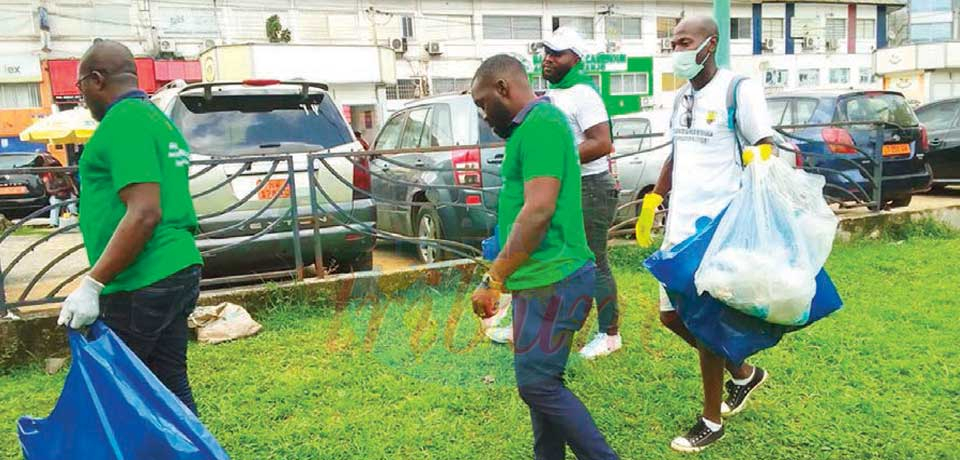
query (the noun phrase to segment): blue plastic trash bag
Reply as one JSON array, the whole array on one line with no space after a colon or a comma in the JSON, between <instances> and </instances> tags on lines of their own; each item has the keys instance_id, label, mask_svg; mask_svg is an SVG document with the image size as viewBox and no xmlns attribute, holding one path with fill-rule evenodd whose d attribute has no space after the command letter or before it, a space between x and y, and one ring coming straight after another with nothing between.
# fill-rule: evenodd
<instances>
[{"instance_id":1,"label":"blue plastic trash bag","mask_svg":"<svg viewBox=\"0 0 960 460\"><path fill-rule=\"evenodd\" d=\"M174 396L106 325L97 320L90 328L90 339L76 331L68 332L72 361L61 395L50 416L44 419L21 417L18 422L18 434L24 457L28 460L98 460L102 459L121 460L150 459L181 460L230 459L227 454L194 414Z\"/></svg>"},{"instance_id":2,"label":"blue plastic trash bag","mask_svg":"<svg viewBox=\"0 0 960 460\"><path fill-rule=\"evenodd\" d=\"M644 264L663 285L671 302L684 324L696 338L716 354L738 365L751 355L776 345L785 333L803 328L841 308L842 302L833 283L825 271L821 270L816 277L816 292L812 302L809 320L801 326L788 326L769 323L731 308L706 293L698 294L694 277L721 218L722 214L711 221L705 218L697 222L698 233L670 249L658 251L645 260Z\"/></svg>"},{"instance_id":3,"label":"blue plastic trash bag","mask_svg":"<svg viewBox=\"0 0 960 460\"><path fill-rule=\"evenodd\" d=\"M500 251L498 236L498 230L496 226L494 226L493 235L483 240L481 244L482 255L485 260L492 261L496 259Z\"/></svg>"}]
</instances>

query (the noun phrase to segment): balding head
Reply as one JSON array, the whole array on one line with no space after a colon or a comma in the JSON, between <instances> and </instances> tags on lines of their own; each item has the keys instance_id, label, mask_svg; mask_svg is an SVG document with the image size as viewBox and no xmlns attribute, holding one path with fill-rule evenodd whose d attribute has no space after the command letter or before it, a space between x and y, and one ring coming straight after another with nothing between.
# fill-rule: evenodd
<instances>
[{"instance_id":1,"label":"balding head","mask_svg":"<svg viewBox=\"0 0 960 460\"><path fill-rule=\"evenodd\" d=\"M536 97L530 87L525 68L521 62L512 56L500 54L483 61L477 70L473 79L471 92L475 103L480 110L486 122L502 137L507 133L514 117L527 103Z\"/></svg>"},{"instance_id":2,"label":"balding head","mask_svg":"<svg viewBox=\"0 0 960 460\"><path fill-rule=\"evenodd\" d=\"M78 68L78 86L94 118L100 121L105 115L106 109L116 98L125 93L137 89L137 71L133 54L126 46L121 43L110 40L98 40L84 53Z\"/></svg>"},{"instance_id":3,"label":"balding head","mask_svg":"<svg viewBox=\"0 0 960 460\"><path fill-rule=\"evenodd\" d=\"M717 36L719 32L717 23L712 17L706 16L694 16L683 19L675 28L674 33L675 37L680 32L687 33L700 39L700 42L707 38Z\"/></svg>"}]
</instances>

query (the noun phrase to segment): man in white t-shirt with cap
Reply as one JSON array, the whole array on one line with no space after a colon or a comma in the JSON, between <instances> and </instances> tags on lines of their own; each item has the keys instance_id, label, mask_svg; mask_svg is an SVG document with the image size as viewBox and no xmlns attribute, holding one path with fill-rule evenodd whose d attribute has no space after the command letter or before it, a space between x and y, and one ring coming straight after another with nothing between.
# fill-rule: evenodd
<instances>
[{"instance_id":1,"label":"man in white t-shirt with cap","mask_svg":"<svg viewBox=\"0 0 960 460\"><path fill-rule=\"evenodd\" d=\"M610 155L613 149L609 116L598 90L591 77L584 73L582 61L587 54L587 43L572 28L560 27L544 43L543 77L549 84L547 95L551 102L563 111L573 132L580 157L582 202L586 235L589 247L596 257L597 272L594 298L597 311L599 331L592 340L581 349L580 354L588 360L609 354L623 347L619 329L619 309L616 284L607 261L607 246L608 232L618 205L616 182L612 174Z\"/></svg>"},{"instance_id":2,"label":"man in white t-shirt with cap","mask_svg":"<svg viewBox=\"0 0 960 460\"><path fill-rule=\"evenodd\" d=\"M754 149L746 150L744 146L761 146L761 156L770 154L776 134L772 128L762 87L755 82L718 67L715 61L718 33L717 23L711 17L690 17L680 22L672 33L674 75L690 81L678 91L669 132L673 142L673 152L665 163L653 192L645 196L637 225L637 241L642 247L651 245L650 232L655 211L669 191L670 201L663 249L675 246L696 233L695 223L700 217L715 218L729 203L740 188L741 169L753 159ZM724 433L722 418L732 417L744 408L748 398L768 377L763 369L744 363L736 365L709 350L688 330L661 288L660 319L664 325L698 351L704 395L703 412L689 432L672 440L671 448L683 452L698 452L721 438ZM727 398L723 400L724 368L733 377L726 382ZM729 116L728 99L733 99L733 121Z\"/></svg>"}]
</instances>

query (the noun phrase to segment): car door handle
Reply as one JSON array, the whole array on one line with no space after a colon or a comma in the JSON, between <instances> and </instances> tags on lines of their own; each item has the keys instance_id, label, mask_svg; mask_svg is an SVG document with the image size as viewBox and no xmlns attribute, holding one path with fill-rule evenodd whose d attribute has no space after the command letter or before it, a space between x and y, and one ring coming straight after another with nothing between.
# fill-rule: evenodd
<instances>
[{"instance_id":1,"label":"car door handle","mask_svg":"<svg viewBox=\"0 0 960 460\"><path fill-rule=\"evenodd\" d=\"M929 141L929 146L933 147L937 147L942 146L944 142L940 139L934 138Z\"/></svg>"},{"instance_id":2,"label":"car door handle","mask_svg":"<svg viewBox=\"0 0 960 460\"><path fill-rule=\"evenodd\" d=\"M488 165L489 164L499 164L503 162L504 155L502 154L496 154L491 158L487 160Z\"/></svg>"}]
</instances>

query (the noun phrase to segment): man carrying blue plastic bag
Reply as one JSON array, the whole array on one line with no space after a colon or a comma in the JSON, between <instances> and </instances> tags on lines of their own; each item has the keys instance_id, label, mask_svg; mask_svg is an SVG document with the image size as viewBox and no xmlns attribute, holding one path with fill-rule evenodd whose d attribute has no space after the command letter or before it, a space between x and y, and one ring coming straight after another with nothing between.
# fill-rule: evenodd
<instances>
[{"instance_id":1,"label":"man carrying blue plastic bag","mask_svg":"<svg viewBox=\"0 0 960 460\"><path fill-rule=\"evenodd\" d=\"M770 122L762 89L759 85L718 67L715 61L718 34L716 22L708 17L691 17L680 22L674 30L672 59L675 75L690 82L678 91L670 124L674 151L664 165L654 191L644 197L641 214L637 223L637 242L648 247L654 214L667 192L671 194L663 249L670 248L696 233L695 221L704 217L711 219L721 213L739 189L742 168L754 158L748 154L741 157L741 142L747 145L764 145L764 155L770 155L775 134ZM741 412L750 394L768 378L764 370L745 363L735 366L711 351L687 329L661 287L661 322L690 345L698 349L704 393L704 411L688 432L672 441L671 448L684 452L698 452L721 438L724 433L722 419ZM728 395L722 402L724 368L733 376L726 384ZM729 99L740 110L728 111Z\"/></svg>"},{"instance_id":2,"label":"man carrying blue plastic bag","mask_svg":"<svg viewBox=\"0 0 960 460\"><path fill-rule=\"evenodd\" d=\"M80 64L77 85L99 126L87 145L79 165L81 178L80 226L91 269L63 304L58 323L76 329L89 325L100 317L164 384L193 412L198 413L187 376L187 318L196 306L202 259L194 241L197 219L188 186L189 150L186 141L165 115L154 106L137 86L137 71L131 51L117 41L97 41L84 55Z\"/></svg>"}]
</instances>

